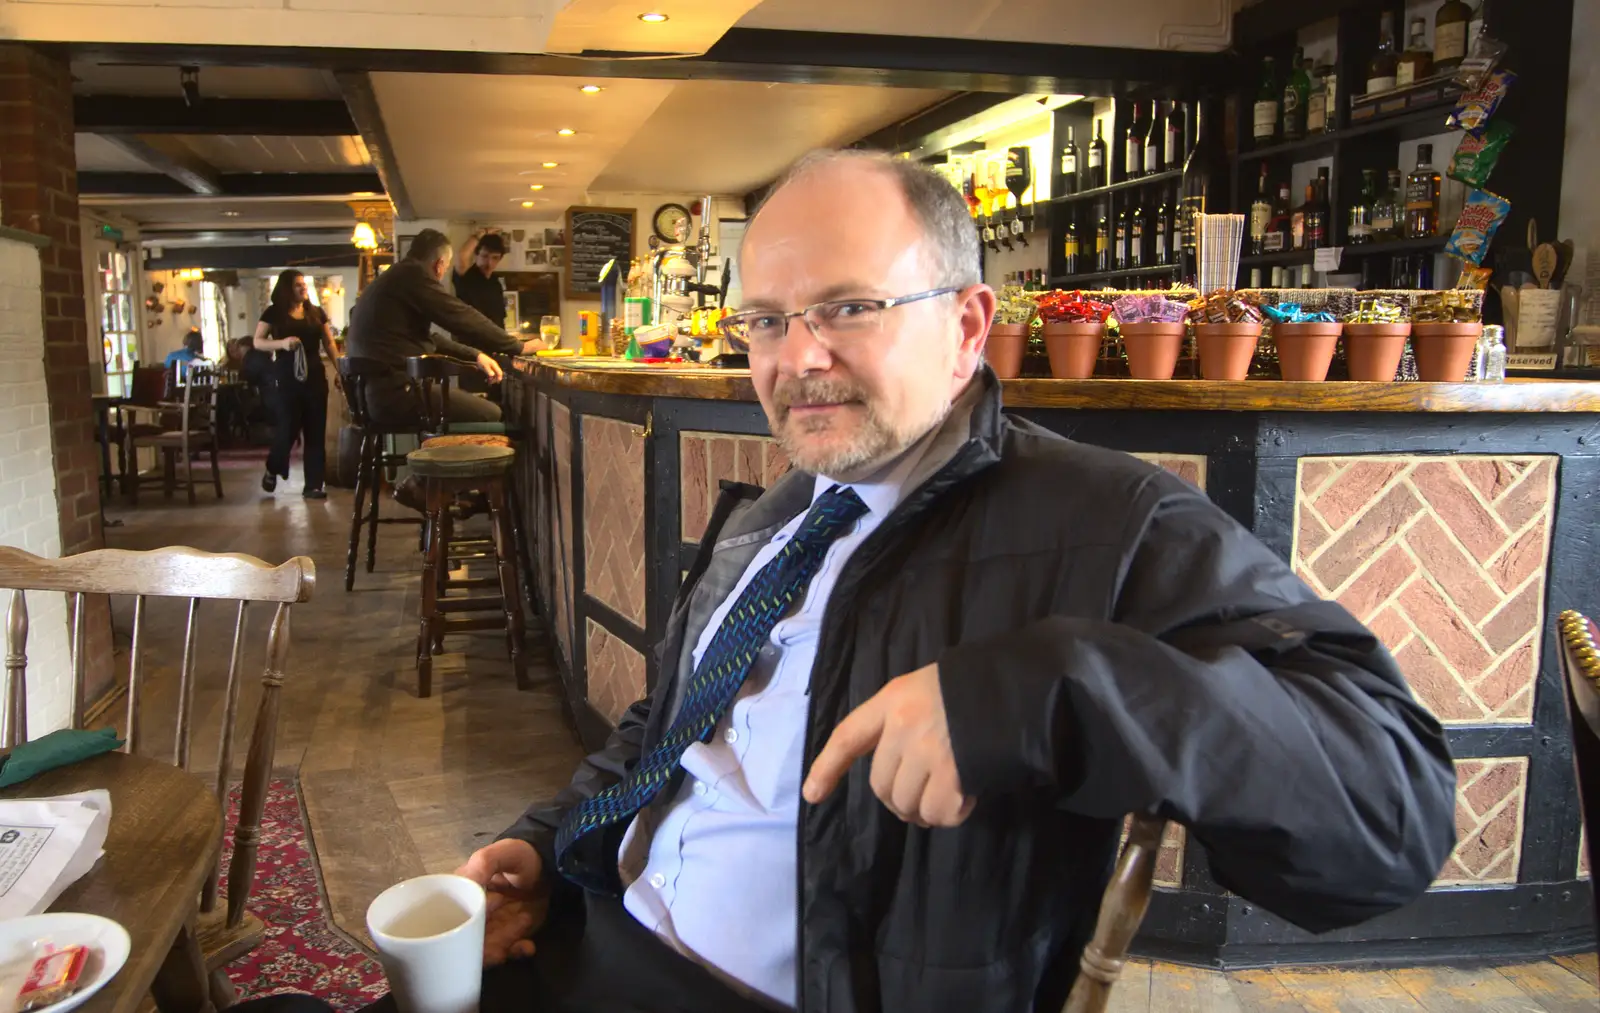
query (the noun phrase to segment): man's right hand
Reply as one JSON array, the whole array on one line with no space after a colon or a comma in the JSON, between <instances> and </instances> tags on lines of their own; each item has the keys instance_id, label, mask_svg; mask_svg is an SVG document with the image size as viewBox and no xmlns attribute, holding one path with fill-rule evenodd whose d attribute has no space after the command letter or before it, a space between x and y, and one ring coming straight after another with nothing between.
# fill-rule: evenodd
<instances>
[{"instance_id":1,"label":"man's right hand","mask_svg":"<svg viewBox=\"0 0 1600 1013\"><path fill-rule=\"evenodd\" d=\"M511 958L524 958L533 955L535 945L530 937L543 925L548 911L548 888L542 878L542 861L533 846L524 841L510 838L495 842L474 853L455 873L476 882L488 892L483 961L485 966L498 965Z\"/></svg>"},{"instance_id":2,"label":"man's right hand","mask_svg":"<svg viewBox=\"0 0 1600 1013\"><path fill-rule=\"evenodd\" d=\"M479 353L476 361L478 366L486 375L490 384L499 383L504 377L503 371L497 361L485 353Z\"/></svg>"}]
</instances>

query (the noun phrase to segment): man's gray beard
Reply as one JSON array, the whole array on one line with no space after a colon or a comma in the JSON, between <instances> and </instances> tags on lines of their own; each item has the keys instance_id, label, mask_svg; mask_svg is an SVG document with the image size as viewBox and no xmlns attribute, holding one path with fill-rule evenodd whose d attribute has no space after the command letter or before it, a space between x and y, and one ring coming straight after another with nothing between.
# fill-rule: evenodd
<instances>
[{"instance_id":1,"label":"man's gray beard","mask_svg":"<svg viewBox=\"0 0 1600 1013\"><path fill-rule=\"evenodd\" d=\"M794 467L805 472L843 480L858 480L902 453L923 436L943 422L951 410L952 402L947 398L938 404L928 418L910 423L898 430L879 415L865 391L853 385L829 381L795 381L775 389L774 396L781 411L794 402L837 401L855 401L865 409L865 416L855 438L850 445L815 453L808 452L802 445L800 427L790 415L782 425L769 417L769 423L778 444Z\"/></svg>"}]
</instances>

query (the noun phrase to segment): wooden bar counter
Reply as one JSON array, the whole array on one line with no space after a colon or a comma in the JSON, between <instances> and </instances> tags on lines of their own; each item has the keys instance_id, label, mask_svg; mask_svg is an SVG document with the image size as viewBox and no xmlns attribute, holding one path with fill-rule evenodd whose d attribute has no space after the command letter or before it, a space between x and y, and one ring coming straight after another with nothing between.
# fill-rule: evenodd
<instances>
[{"instance_id":1,"label":"wooden bar counter","mask_svg":"<svg viewBox=\"0 0 1600 1013\"><path fill-rule=\"evenodd\" d=\"M1212 879L1203 852L1174 831L1163 848L1158 891L1136 949L1149 956L1223 967L1352 961L1390 963L1509 958L1591 949L1595 938L1554 619L1563 608L1600 612L1600 384L1524 380L1498 384L1240 382L1025 379L1005 382L1007 409L1070 438L1134 453L1191 481L1283 557L1319 593L1343 603L1394 651L1416 694L1446 724L1458 771L1458 846L1431 892L1413 905L1354 929L1313 937L1227 893ZM531 438L521 468L541 611L551 623L562 673L585 744L593 747L657 675L653 649L707 523L719 480L769 484L788 464L769 437L747 373L719 369L621 365L615 360L519 360L508 382L508 407Z\"/></svg>"}]
</instances>

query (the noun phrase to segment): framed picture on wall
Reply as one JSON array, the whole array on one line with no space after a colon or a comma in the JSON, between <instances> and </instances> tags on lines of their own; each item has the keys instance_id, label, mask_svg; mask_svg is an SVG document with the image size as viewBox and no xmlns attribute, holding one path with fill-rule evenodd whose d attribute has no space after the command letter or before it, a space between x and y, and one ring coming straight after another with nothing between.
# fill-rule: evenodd
<instances>
[{"instance_id":1,"label":"framed picture on wall","mask_svg":"<svg viewBox=\"0 0 1600 1013\"><path fill-rule=\"evenodd\" d=\"M547 252L544 248L532 249L525 250L525 266L532 267L542 267L547 265Z\"/></svg>"}]
</instances>

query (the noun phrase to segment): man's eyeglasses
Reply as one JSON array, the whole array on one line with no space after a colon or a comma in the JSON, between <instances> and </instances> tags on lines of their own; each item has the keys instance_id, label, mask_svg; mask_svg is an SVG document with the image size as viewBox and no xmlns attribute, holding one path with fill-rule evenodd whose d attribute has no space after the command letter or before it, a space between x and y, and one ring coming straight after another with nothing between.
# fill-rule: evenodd
<instances>
[{"instance_id":1,"label":"man's eyeglasses","mask_svg":"<svg viewBox=\"0 0 1600 1013\"><path fill-rule=\"evenodd\" d=\"M874 334L880 330L883 312L894 307L959 292L962 289L946 287L888 299L839 299L814 304L797 311L754 310L728 315L717 324L724 337L751 345L777 343L786 335L791 321L796 318L803 319L815 337L822 341L849 340Z\"/></svg>"}]
</instances>

